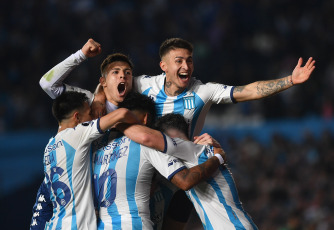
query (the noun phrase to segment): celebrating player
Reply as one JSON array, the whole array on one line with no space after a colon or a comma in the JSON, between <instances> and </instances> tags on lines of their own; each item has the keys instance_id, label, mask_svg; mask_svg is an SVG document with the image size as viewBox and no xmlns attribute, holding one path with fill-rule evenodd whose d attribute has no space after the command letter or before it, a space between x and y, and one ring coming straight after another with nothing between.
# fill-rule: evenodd
<instances>
[{"instance_id":1,"label":"celebrating player","mask_svg":"<svg viewBox=\"0 0 334 230\"><path fill-rule=\"evenodd\" d=\"M124 136L112 140L107 143L93 143L99 148L95 151L94 162L94 178L95 194L99 211L98 229L153 229L153 224L150 220L149 202L151 183L155 169L177 186L184 190L188 190L202 180L207 178L218 169L220 162L219 158L223 159L224 153L221 149L215 148L215 154L219 151L221 155L212 158L212 151L208 152L205 146L198 145L191 143L186 151L190 154L193 153L209 155L210 159L207 159L202 165L191 167L188 169L176 158L171 156L170 149L173 151L179 151L170 138L160 133L162 138L159 140L164 152L159 152L150 148L141 145ZM152 125L155 119L155 105L152 99L138 93L130 93L119 106L126 108L133 112L143 124Z\"/></svg>"},{"instance_id":2,"label":"celebrating player","mask_svg":"<svg viewBox=\"0 0 334 230\"><path fill-rule=\"evenodd\" d=\"M205 229L220 229L222 225L227 229L258 229L249 215L245 212L239 199L235 183L231 173L227 167L227 163L220 167L211 179L204 181L186 192L193 203L197 213ZM189 140L188 133L188 125L185 120L184 117L179 114L166 114L157 121L156 126L158 129L174 139L179 147L179 148L183 147L185 151L175 152L171 153L176 157L181 158L187 167L191 167L200 163L206 160L207 156L203 154L197 155L188 154L187 149L187 142L184 143L181 139L185 140ZM206 137L197 139L200 144L212 144L211 140ZM215 142L214 146L217 146L217 142Z\"/></svg>"},{"instance_id":3,"label":"celebrating player","mask_svg":"<svg viewBox=\"0 0 334 230\"><path fill-rule=\"evenodd\" d=\"M192 76L194 70L193 57L193 45L187 41L180 38L172 38L166 40L161 44L159 52L161 60L160 66L164 73L156 76L150 76L144 75L134 78L134 90L149 96L155 100L157 109L158 117L168 113L178 113L184 116L190 126L189 134L191 138L199 134L203 126L206 115L213 103L217 104L239 102L260 99L277 93L287 89L297 84L300 84L308 80L315 67L314 65L315 61L310 57L303 68L301 65L302 61L301 57L298 61L297 65L291 75L283 78L267 81L259 81L243 86L228 86L223 84L213 83L208 83L204 84Z\"/></svg>"},{"instance_id":4,"label":"celebrating player","mask_svg":"<svg viewBox=\"0 0 334 230\"><path fill-rule=\"evenodd\" d=\"M44 152L44 171L50 195L50 198L53 203L53 215L48 225L48 229L70 229L74 228L79 229L96 229L96 219L93 201L91 174L90 147L91 142L101 136L105 130L109 129L118 122L124 122L135 123L138 121L136 117L126 109L119 109L101 118L91 121L91 110L88 103L88 99L84 93L72 92L66 92L54 100L52 111L59 124L58 132L56 136L51 138Z\"/></svg>"}]
</instances>

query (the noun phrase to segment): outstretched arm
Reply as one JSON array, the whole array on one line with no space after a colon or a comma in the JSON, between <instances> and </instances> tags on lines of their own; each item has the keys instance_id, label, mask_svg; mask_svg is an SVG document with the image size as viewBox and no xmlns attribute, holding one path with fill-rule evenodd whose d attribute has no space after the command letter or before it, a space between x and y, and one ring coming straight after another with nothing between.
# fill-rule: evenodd
<instances>
[{"instance_id":1,"label":"outstretched arm","mask_svg":"<svg viewBox=\"0 0 334 230\"><path fill-rule=\"evenodd\" d=\"M259 81L243 86L238 86L234 88L233 94L233 98L238 102L253 100L264 98L278 93L291 87L296 84L300 84L303 83L309 79L311 74L315 68L314 63L315 65L315 61L311 56L303 67L301 66L303 61L300 57L296 66L291 75L283 78L273 80L263 81Z\"/></svg>"}]
</instances>

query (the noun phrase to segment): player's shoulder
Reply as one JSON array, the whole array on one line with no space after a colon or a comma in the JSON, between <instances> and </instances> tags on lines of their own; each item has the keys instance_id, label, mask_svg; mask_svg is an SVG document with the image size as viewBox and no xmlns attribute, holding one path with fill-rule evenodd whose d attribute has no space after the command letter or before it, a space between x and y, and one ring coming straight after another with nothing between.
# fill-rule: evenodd
<instances>
[{"instance_id":1,"label":"player's shoulder","mask_svg":"<svg viewBox=\"0 0 334 230\"><path fill-rule=\"evenodd\" d=\"M165 75L163 72L162 74L151 76L153 75L141 75L134 78L136 83L139 84L148 83L152 83L157 82L164 81L165 77Z\"/></svg>"}]
</instances>

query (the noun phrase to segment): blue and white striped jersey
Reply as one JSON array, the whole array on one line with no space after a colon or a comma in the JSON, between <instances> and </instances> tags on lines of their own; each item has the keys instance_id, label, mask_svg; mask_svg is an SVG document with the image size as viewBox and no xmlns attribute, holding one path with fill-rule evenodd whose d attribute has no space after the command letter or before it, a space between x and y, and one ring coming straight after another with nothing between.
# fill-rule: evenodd
<instances>
[{"instance_id":1,"label":"blue and white striped jersey","mask_svg":"<svg viewBox=\"0 0 334 230\"><path fill-rule=\"evenodd\" d=\"M174 97L168 96L164 93L165 74L161 74L156 76L150 76L144 75L134 78L134 89L139 92L153 98L156 104L157 113L158 117L170 113L177 113L183 115L186 119L190 127L189 133L191 138L194 136L199 135L203 127L207 113L214 102L216 104L221 103L233 103L233 86L229 86L216 83L208 83L204 84L199 80L192 78L187 89L179 95Z\"/></svg>"},{"instance_id":2,"label":"blue and white striped jersey","mask_svg":"<svg viewBox=\"0 0 334 230\"><path fill-rule=\"evenodd\" d=\"M152 229L153 224L150 218L149 202L152 178L156 168L165 178L171 179L174 175L186 167L178 159L172 156L141 145L131 140L125 136L110 140L106 146L104 141L92 143L97 148L95 152L93 161L94 165L94 177L95 199L99 212L98 229Z\"/></svg>"},{"instance_id":3,"label":"blue and white striped jersey","mask_svg":"<svg viewBox=\"0 0 334 230\"><path fill-rule=\"evenodd\" d=\"M239 198L236 186L230 170L225 166L220 166L210 179L202 182L186 192L188 196L192 201L205 229L258 229L251 218L242 207L242 204ZM200 154L189 152L192 147L193 143L177 138L167 138L167 142L172 141L173 144L169 143L170 148L168 153L182 160L187 167L192 167L205 162L208 159L214 155L213 151L207 151ZM173 148L177 148L178 151L174 151Z\"/></svg>"},{"instance_id":4,"label":"blue and white striped jersey","mask_svg":"<svg viewBox=\"0 0 334 230\"><path fill-rule=\"evenodd\" d=\"M93 230L97 228L96 222L96 218L93 200L93 189L91 180L92 176L91 153L90 148L92 141L100 137L102 133L99 128L99 119L80 124L74 128L69 128L60 132L54 137L50 139L48 144L45 149L44 156L44 171L48 186L51 200L53 204L53 215L50 221L46 226L46 229L82 229Z\"/></svg>"}]
</instances>

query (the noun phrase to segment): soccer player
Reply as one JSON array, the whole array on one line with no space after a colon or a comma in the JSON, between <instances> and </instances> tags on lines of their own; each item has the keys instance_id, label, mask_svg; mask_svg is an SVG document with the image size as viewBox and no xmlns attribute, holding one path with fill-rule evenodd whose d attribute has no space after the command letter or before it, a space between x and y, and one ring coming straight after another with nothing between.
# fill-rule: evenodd
<instances>
[{"instance_id":1,"label":"soccer player","mask_svg":"<svg viewBox=\"0 0 334 230\"><path fill-rule=\"evenodd\" d=\"M210 179L204 181L186 191L187 195L194 205L196 211L200 218L205 229L257 229L250 216L245 212L239 199L236 187L231 173L225 164L220 166ZM189 151L189 146L193 145L189 142L188 129L188 125L182 115L170 113L159 118L155 127L172 138L167 140L167 144L170 148L168 153L182 160L187 167L192 167L207 161L208 155L201 153L199 154L193 151ZM151 141L151 143L157 143L151 147L162 149L164 145L160 145L162 138L160 132L140 125L132 125L124 133L134 140L143 136ZM208 136L203 136L197 140L201 144L212 144L217 147L221 146L216 142L208 142ZM174 213L179 210L173 210ZM177 146L177 150L173 149Z\"/></svg>"},{"instance_id":2,"label":"soccer player","mask_svg":"<svg viewBox=\"0 0 334 230\"><path fill-rule=\"evenodd\" d=\"M132 74L133 64L126 55L118 54L109 55L104 61L101 66L101 76L99 85L94 95L86 90L64 84L63 81L70 72L72 70L81 62L85 60L89 57L95 56L101 53L101 45L90 38L85 45L78 51L51 69L41 78L40 83L42 88L53 100L63 94L62 93L70 91L83 92L88 96L94 118L100 117L106 111L109 113L117 109L118 103L122 101L126 95L132 88ZM31 223L31 230L35 230L44 229L44 225L47 220L43 217L51 216L48 210L42 209L37 210L38 204L38 197L33 209L33 215ZM45 197L48 197L47 190L43 189L46 185L42 183L39 191L42 191Z\"/></svg>"},{"instance_id":3,"label":"soccer player","mask_svg":"<svg viewBox=\"0 0 334 230\"><path fill-rule=\"evenodd\" d=\"M103 132L110 128L118 122L124 122L135 123L138 121L136 117L126 109L119 109L107 115L95 120L91 121L91 110L88 103L88 99L84 93L74 92L66 92L55 99L52 108L52 112L59 124L58 132L56 136L51 138L45 149L43 162L47 188L53 205L53 215L51 219L47 224L46 229L96 229L96 216L93 202L90 147L92 141L103 135Z\"/></svg>"},{"instance_id":4,"label":"soccer player","mask_svg":"<svg viewBox=\"0 0 334 230\"><path fill-rule=\"evenodd\" d=\"M189 135L191 139L196 136L201 132L205 119L207 113L213 103L218 104L240 102L259 99L273 95L289 88L296 84L300 84L308 80L315 67L314 65L315 61L310 57L303 68L301 65L302 61L301 57L298 61L297 65L290 76L279 79L264 81L259 81L242 86L231 86L215 83L208 83L204 84L192 76L194 68L193 59L193 45L187 41L180 38L172 38L166 40L161 44L159 52L161 60L160 65L163 73L156 76L150 76L144 75L134 78L134 90L149 96L155 99L158 117L168 113L177 113L183 115L190 126Z\"/></svg>"},{"instance_id":5,"label":"soccer player","mask_svg":"<svg viewBox=\"0 0 334 230\"><path fill-rule=\"evenodd\" d=\"M98 229L153 229L153 224L150 219L149 203L151 183L155 168L162 175L183 190L187 190L201 181L208 178L212 173L216 171L221 163L219 159L223 160L224 153L222 149L215 148L215 154L219 151L221 155L215 155L204 146L194 144L190 143L187 150L191 155L191 152L208 155L209 159L198 166L192 167L188 169L176 158L171 156L169 150L179 151L170 138L161 133L160 145L164 148L162 153L139 144L124 136L119 137L108 142L108 144L97 142L92 145L97 147L94 158L94 180L95 194L99 211ZM155 105L152 99L144 95L137 93L130 93L119 106L126 108L133 112L143 124L152 125L155 118ZM116 128L120 128L119 124Z\"/></svg>"}]
</instances>

